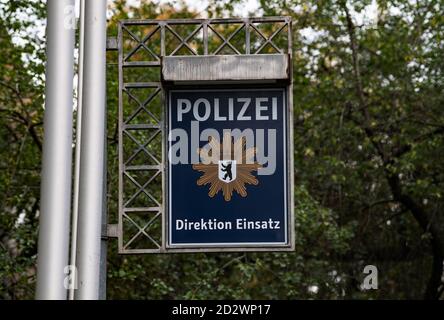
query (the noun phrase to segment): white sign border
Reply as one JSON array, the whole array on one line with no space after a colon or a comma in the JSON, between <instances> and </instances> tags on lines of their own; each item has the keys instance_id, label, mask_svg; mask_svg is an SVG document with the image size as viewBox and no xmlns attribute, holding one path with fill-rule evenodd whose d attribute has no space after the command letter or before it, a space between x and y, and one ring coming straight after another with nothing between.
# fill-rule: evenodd
<instances>
[{"instance_id":1,"label":"white sign border","mask_svg":"<svg viewBox=\"0 0 444 320\"><path fill-rule=\"evenodd\" d=\"M165 229L167 233L166 249L188 249L209 248L213 249L220 248L224 249L261 248L265 246L270 249L277 248L275 249L292 248L292 244L289 240L290 236L290 232L294 232L294 230L289 230L288 226L288 222L290 218L288 207L289 205L287 196L289 179L286 175L288 159L287 150L287 130L289 129L287 125L287 94L288 87L268 87L264 88L260 88L206 89L172 89L168 90L168 109L166 113L168 118L168 129L166 135L168 149L166 153L168 158L169 151L171 148L171 142L168 138L171 127L171 94L174 92L208 92L239 91L281 91L283 96L283 131L284 158L283 156L284 168L283 173L285 185L284 186L284 212L285 242L243 242L199 243L172 243L172 220L171 222L172 194L171 179L172 173L171 168L172 164L168 160L168 202L167 209L165 213L167 216Z\"/></svg>"}]
</instances>

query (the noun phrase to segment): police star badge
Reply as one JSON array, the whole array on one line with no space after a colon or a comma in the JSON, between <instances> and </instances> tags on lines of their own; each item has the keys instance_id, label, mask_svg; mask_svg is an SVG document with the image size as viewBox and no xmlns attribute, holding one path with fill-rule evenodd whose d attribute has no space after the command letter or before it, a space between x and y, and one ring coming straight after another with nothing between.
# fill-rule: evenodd
<instances>
[{"instance_id":1,"label":"police star badge","mask_svg":"<svg viewBox=\"0 0 444 320\"><path fill-rule=\"evenodd\" d=\"M221 190L225 201L231 201L234 190L243 197L247 197L246 184L258 185L259 181L251 172L256 171L263 166L254 161L256 150L254 147L246 148L246 141L245 137L241 137L234 142L230 133L225 133L223 137L222 145L216 138L209 136L209 142L206 147L197 150L203 163L193 164L193 169L204 174L197 180L197 185L201 186L210 184L208 196L213 197Z\"/></svg>"}]
</instances>

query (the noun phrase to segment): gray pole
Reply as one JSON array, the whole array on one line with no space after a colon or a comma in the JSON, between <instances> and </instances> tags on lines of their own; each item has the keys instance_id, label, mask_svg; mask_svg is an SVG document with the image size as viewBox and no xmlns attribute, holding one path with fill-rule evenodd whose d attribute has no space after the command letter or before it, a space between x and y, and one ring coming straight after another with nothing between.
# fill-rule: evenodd
<instances>
[{"instance_id":1,"label":"gray pole","mask_svg":"<svg viewBox=\"0 0 444 320\"><path fill-rule=\"evenodd\" d=\"M103 194L102 222L101 235L101 248L100 269L99 300L106 300L106 293L107 267L107 244L108 240L107 233L107 221L108 223L107 214L107 178L107 146L105 142L104 147L104 165ZM107 137L106 126L107 122L105 118L105 127L104 138L106 142Z\"/></svg>"},{"instance_id":2,"label":"gray pole","mask_svg":"<svg viewBox=\"0 0 444 320\"><path fill-rule=\"evenodd\" d=\"M69 19L66 15L74 5L74 0L47 0L47 7L46 82L42 171L39 236L38 245L37 278L36 299L67 299L67 291L64 284L65 277L64 268L68 265L70 226L71 189L72 141L73 82L74 52L74 25L69 25Z\"/></svg>"},{"instance_id":3,"label":"gray pole","mask_svg":"<svg viewBox=\"0 0 444 320\"><path fill-rule=\"evenodd\" d=\"M105 129L105 103L106 31L106 0L85 1L84 63L83 88L81 153L80 166L79 202L77 246L78 288L75 295L75 299L99 299L100 282L101 235L104 191L104 157L105 139L104 135Z\"/></svg>"},{"instance_id":4,"label":"gray pole","mask_svg":"<svg viewBox=\"0 0 444 320\"><path fill-rule=\"evenodd\" d=\"M77 236L78 210L79 185L80 173L81 125L82 118L83 80L84 32L84 10L85 0L80 0L79 29L79 42L78 74L77 101L76 139L75 156L74 175L72 220L71 235L70 262L71 265L76 266ZM74 285L69 288L69 300L74 300L74 293L76 288ZM77 275L75 271L72 275L72 282L73 284L77 283Z\"/></svg>"}]
</instances>

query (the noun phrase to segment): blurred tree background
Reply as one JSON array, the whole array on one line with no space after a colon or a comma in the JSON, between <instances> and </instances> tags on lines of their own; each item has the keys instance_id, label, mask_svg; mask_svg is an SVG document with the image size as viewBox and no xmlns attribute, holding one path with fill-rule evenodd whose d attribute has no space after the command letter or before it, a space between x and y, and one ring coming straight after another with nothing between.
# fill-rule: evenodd
<instances>
[{"instance_id":1,"label":"blurred tree background","mask_svg":"<svg viewBox=\"0 0 444 320\"><path fill-rule=\"evenodd\" d=\"M260 0L258 12L249 12L251 16L289 15L293 17L294 87L294 114L296 250L290 253L225 253L118 256L116 240L109 240L108 261L108 299L234 299L238 298L281 299L443 299L444 223L443 205L444 175L444 77L444 0L357 0L340 1ZM32 299L34 294L37 247L40 172L44 94L44 37L35 24L43 24L46 14L44 1L0 1L0 299ZM203 13L191 10L183 2L171 4L143 1L137 7L121 0L109 1L109 35L115 35L117 20L127 18L199 18ZM117 142L116 137L117 99L117 70L114 53L108 53L108 192L110 221L115 220L117 213ZM231 16L246 3L241 0L210 0L208 4L207 17ZM363 290L364 267L371 264L379 268L378 290Z\"/></svg>"}]
</instances>

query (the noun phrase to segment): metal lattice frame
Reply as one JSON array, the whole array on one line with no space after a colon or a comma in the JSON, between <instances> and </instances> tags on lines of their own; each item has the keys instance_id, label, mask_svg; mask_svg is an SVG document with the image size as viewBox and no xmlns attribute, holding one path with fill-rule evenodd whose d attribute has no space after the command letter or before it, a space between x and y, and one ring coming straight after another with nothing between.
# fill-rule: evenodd
<instances>
[{"instance_id":1,"label":"metal lattice frame","mask_svg":"<svg viewBox=\"0 0 444 320\"><path fill-rule=\"evenodd\" d=\"M119 253L159 253L166 252L166 241L164 232L165 208L164 194L165 186L165 150L163 142L165 137L163 117L164 101L164 90L160 81L160 69L162 57L167 56L194 55L227 55L285 53L291 55L291 19L287 17L266 17L262 18L232 19L189 19L167 20L124 20L119 22L117 43L119 76L119 207L117 231ZM146 80L145 74L155 78Z\"/></svg>"}]
</instances>

